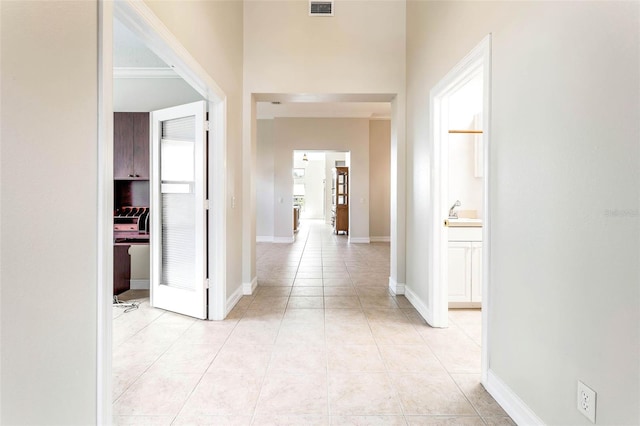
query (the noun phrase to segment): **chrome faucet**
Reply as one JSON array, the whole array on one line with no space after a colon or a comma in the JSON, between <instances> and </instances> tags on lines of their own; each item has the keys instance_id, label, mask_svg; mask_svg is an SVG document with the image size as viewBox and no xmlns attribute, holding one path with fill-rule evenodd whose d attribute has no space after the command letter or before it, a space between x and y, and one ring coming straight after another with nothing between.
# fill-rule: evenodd
<instances>
[{"instance_id":1,"label":"chrome faucet","mask_svg":"<svg viewBox=\"0 0 640 426\"><path fill-rule=\"evenodd\" d=\"M456 200L456 201L450 209L449 211L448 218L453 219L457 219L458 217L458 213L454 211L455 208L461 206L461 202L458 200Z\"/></svg>"}]
</instances>

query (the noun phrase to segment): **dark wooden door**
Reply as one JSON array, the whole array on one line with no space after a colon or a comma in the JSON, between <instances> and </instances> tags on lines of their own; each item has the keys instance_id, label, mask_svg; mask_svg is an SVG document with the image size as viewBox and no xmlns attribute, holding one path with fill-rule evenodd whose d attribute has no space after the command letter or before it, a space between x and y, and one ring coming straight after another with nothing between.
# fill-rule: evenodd
<instances>
[{"instance_id":1,"label":"dark wooden door","mask_svg":"<svg viewBox=\"0 0 640 426\"><path fill-rule=\"evenodd\" d=\"M114 113L114 179L130 179L134 177L133 157L134 159L133 144L134 135L133 128L133 116L128 113Z\"/></svg>"}]
</instances>

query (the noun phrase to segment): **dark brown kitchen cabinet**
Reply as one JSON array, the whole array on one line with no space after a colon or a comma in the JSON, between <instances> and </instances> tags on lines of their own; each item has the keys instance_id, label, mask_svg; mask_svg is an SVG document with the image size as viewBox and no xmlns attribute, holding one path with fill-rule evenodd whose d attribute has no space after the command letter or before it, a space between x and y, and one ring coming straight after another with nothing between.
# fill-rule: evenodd
<instances>
[{"instance_id":1,"label":"dark brown kitchen cabinet","mask_svg":"<svg viewBox=\"0 0 640 426\"><path fill-rule=\"evenodd\" d=\"M118 112L114 114L114 179L119 180L149 180L149 152L150 138L149 131L150 127L149 118L149 113L144 112L140 113L136 112Z\"/></svg>"},{"instance_id":2,"label":"dark brown kitchen cabinet","mask_svg":"<svg viewBox=\"0 0 640 426\"><path fill-rule=\"evenodd\" d=\"M131 257L129 253L129 249L130 245L118 244L114 246L114 274L113 278L114 282L113 289L113 294L118 295L130 289L131 267Z\"/></svg>"}]
</instances>

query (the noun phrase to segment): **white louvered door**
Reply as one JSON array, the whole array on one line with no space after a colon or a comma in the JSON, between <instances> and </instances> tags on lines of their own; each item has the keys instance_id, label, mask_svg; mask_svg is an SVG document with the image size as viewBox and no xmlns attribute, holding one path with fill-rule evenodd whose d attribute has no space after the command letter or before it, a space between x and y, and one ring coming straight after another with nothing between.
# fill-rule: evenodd
<instances>
[{"instance_id":1,"label":"white louvered door","mask_svg":"<svg viewBox=\"0 0 640 426\"><path fill-rule=\"evenodd\" d=\"M151 177L151 306L202 319L206 318L207 313L206 222L206 132L205 127L206 103L202 101L152 112Z\"/></svg>"}]
</instances>

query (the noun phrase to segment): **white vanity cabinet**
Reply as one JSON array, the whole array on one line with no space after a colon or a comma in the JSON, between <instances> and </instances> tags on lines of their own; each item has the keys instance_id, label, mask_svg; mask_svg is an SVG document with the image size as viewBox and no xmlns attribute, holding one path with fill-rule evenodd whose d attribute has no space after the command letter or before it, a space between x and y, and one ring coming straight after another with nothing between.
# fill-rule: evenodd
<instances>
[{"instance_id":1,"label":"white vanity cabinet","mask_svg":"<svg viewBox=\"0 0 640 426\"><path fill-rule=\"evenodd\" d=\"M454 308L475 307L481 307L482 285L482 227L450 227L449 232L448 259L448 284L449 306Z\"/></svg>"}]
</instances>

